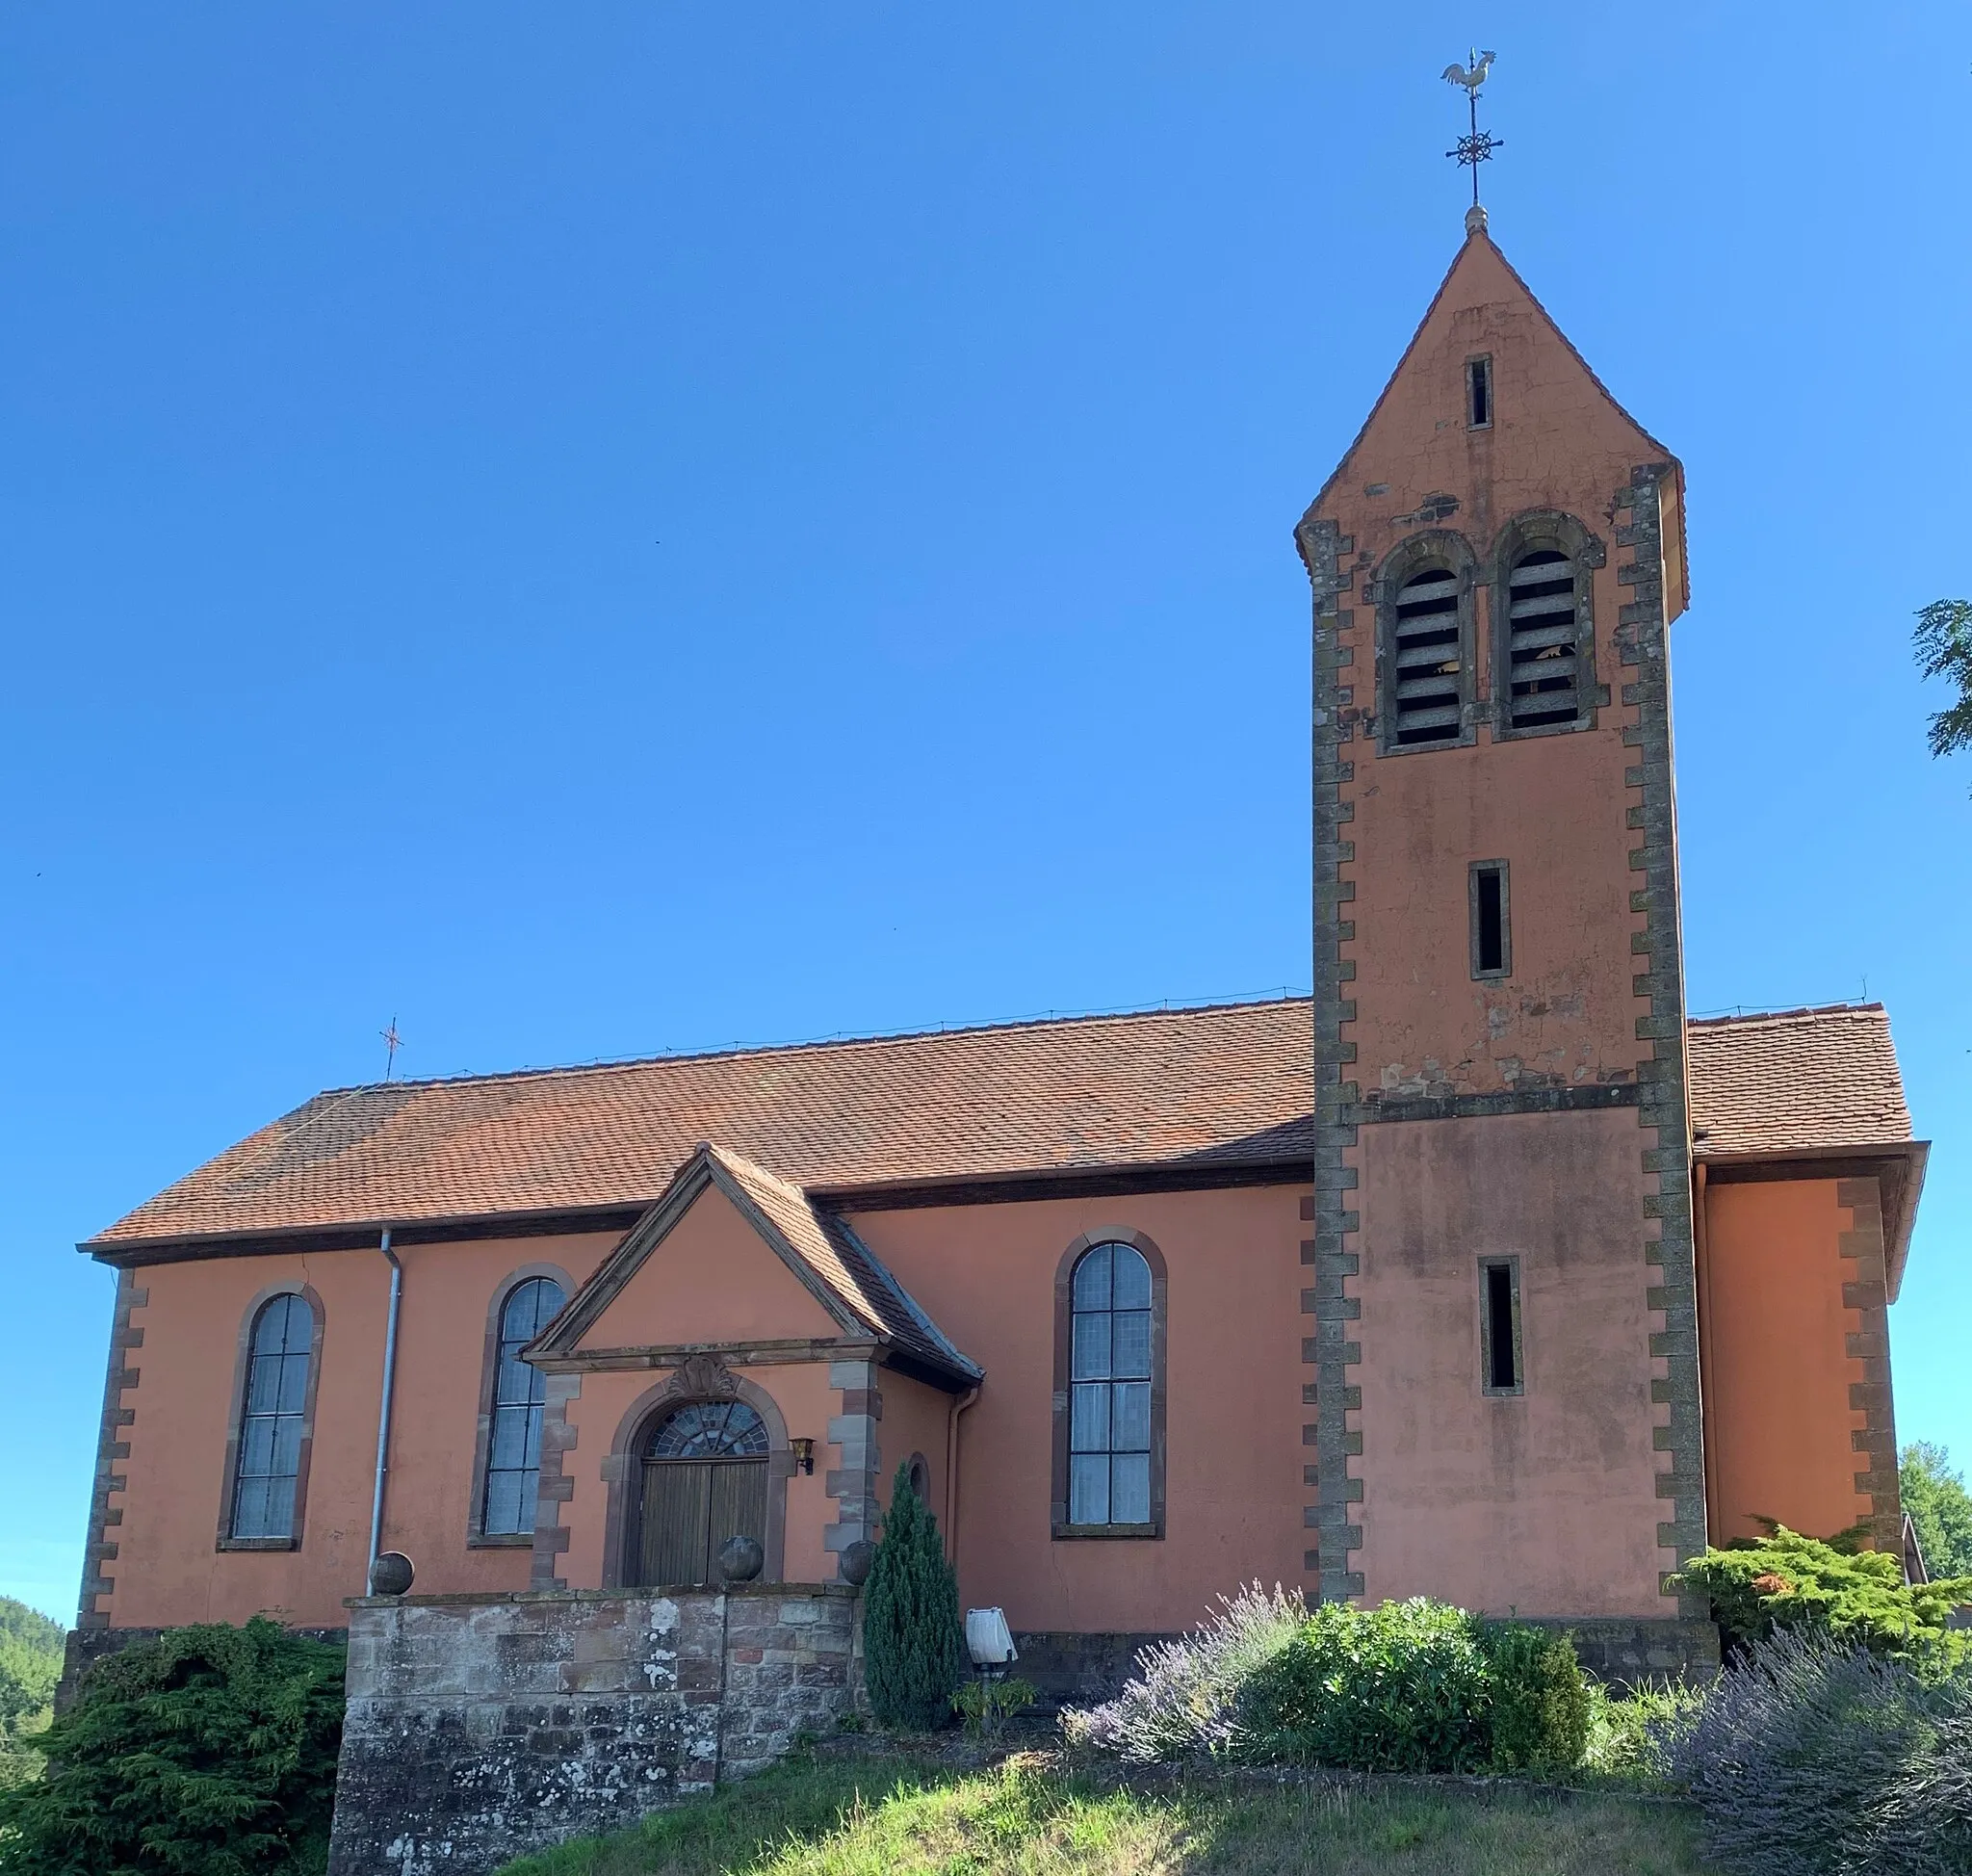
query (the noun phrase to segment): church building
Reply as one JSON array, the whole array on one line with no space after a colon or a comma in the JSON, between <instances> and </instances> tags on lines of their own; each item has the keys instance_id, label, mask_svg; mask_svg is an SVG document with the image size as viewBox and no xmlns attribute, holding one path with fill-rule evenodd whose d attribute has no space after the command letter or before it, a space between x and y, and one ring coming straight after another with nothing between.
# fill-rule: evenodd
<instances>
[{"instance_id":1,"label":"church building","mask_svg":"<svg viewBox=\"0 0 1972 1876\"><path fill-rule=\"evenodd\" d=\"M1708 1626L1670 1579L1693 1552L1776 1519L1818 1536L1860 1524L1881 1547L1902 1543L1887 1327L1924 1177L1883 1009L1871 1003L1695 1022L1684 1005L1669 646L1688 592L1682 465L1614 400L1500 253L1480 212L1386 389L1295 533L1312 586L1312 997L329 1090L228 1149L80 1247L119 1273L80 1621L86 1650L161 1627L270 1613L299 1628L347 1628L379 1551L409 1558L419 1598L468 1605L716 1586L734 1536L758 1543L758 1583L847 1597L902 1468L938 1517L967 1605L1002 1607L1034 1678L1086 1691L1253 1580L1369 1603L1419 1594L1561 1622L1634 1664L1703 1661Z\"/></svg>"}]
</instances>

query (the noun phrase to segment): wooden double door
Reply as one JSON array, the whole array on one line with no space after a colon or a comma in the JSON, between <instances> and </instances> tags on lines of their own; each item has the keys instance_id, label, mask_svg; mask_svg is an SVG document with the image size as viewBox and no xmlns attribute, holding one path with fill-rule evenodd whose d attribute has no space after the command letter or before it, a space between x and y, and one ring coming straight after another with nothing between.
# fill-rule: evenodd
<instances>
[{"instance_id":1,"label":"wooden double door","mask_svg":"<svg viewBox=\"0 0 1972 1876\"><path fill-rule=\"evenodd\" d=\"M642 1586L712 1584L719 1580L715 1556L735 1535L765 1544L768 1472L766 1432L757 1414L742 1401L694 1402L675 1411L658 1426L643 1446L632 1580Z\"/></svg>"}]
</instances>

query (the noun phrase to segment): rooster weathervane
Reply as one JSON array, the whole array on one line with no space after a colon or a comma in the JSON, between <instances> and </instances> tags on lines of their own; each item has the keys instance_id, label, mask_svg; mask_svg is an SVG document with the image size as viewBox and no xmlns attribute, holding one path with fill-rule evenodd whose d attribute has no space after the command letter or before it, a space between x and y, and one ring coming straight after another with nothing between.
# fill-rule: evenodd
<instances>
[{"instance_id":1,"label":"rooster weathervane","mask_svg":"<svg viewBox=\"0 0 1972 1876\"><path fill-rule=\"evenodd\" d=\"M1472 205L1479 208L1479 164L1490 159L1495 149L1504 146L1504 140L1494 138L1490 131L1481 131L1477 122L1477 106L1480 90L1489 77L1496 54L1491 50L1479 51L1471 51L1469 65L1449 65L1442 73L1444 81L1464 87L1467 94L1469 113L1469 133L1459 139L1456 148L1444 154L1472 170Z\"/></svg>"}]
</instances>

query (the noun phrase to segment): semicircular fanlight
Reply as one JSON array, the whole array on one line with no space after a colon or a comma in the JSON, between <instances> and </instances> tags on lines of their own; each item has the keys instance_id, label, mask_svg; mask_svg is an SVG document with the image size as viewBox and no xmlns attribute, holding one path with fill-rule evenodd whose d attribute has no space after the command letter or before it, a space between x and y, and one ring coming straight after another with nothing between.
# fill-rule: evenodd
<instances>
[{"instance_id":1,"label":"semicircular fanlight","mask_svg":"<svg viewBox=\"0 0 1972 1876\"><path fill-rule=\"evenodd\" d=\"M731 1457L765 1456L768 1450L768 1433L758 1413L743 1401L695 1402L680 1407L662 1421L650 1441L646 1456L652 1459L696 1460Z\"/></svg>"}]
</instances>

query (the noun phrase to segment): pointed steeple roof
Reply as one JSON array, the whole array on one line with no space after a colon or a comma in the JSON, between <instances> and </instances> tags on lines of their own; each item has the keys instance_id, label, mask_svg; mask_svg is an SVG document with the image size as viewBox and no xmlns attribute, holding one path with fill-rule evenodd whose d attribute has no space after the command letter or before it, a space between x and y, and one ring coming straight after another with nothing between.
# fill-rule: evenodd
<instances>
[{"instance_id":1,"label":"pointed steeple roof","mask_svg":"<svg viewBox=\"0 0 1972 1876\"><path fill-rule=\"evenodd\" d=\"M1482 212L1468 217L1466 237L1361 430L1309 510L1310 520L1350 505L1352 483L1365 494L1384 484L1415 496L1449 490L1489 528L1496 522L1489 507L1508 512L1543 507L1599 511L1637 464L1665 462L1678 513L1672 616L1683 608L1682 470L1674 456L1616 399L1495 244ZM1483 431L1485 456L1475 460L1472 430L1463 422L1461 377L1466 361L1481 354L1493 359L1495 418Z\"/></svg>"}]
</instances>

